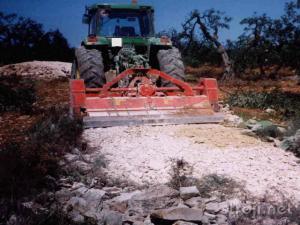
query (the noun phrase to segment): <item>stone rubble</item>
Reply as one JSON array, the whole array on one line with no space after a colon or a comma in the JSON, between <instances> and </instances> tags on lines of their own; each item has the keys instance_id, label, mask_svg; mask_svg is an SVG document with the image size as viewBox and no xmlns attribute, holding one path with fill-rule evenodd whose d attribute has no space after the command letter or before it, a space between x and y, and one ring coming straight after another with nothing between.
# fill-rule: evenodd
<instances>
[{"instance_id":1,"label":"stone rubble","mask_svg":"<svg viewBox=\"0 0 300 225\"><path fill-rule=\"evenodd\" d=\"M248 198L243 199L233 198L224 200L214 197L207 199L199 195L193 197L182 199L180 192L166 185L157 185L151 186L145 189L126 192L121 191L116 197L110 198L110 193L120 189L116 187L105 187L101 189L88 188L82 183L74 183L71 187L60 190L55 193L56 203L62 206L63 214L72 221L77 224L108 224L112 225L133 224L156 225L162 224L185 225L201 224L206 225L214 224L223 225L235 224L244 216L253 224L269 224L271 218L267 217L261 217L253 219L249 219L245 213L246 209L253 208L256 203ZM282 223L283 218L277 218L270 224L281 224L292 225L294 221L286 220L286 223ZM267 209L274 206L270 203L261 201L259 206ZM194 190L193 186L184 188Z\"/></svg>"},{"instance_id":2,"label":"stone rubble","mask_svg":"<svg viewBox=\"0 0 300 225\"><path fill-rule=\"evenodd\" d=\"M281 142L280 147L284 149L285 150L291 151L298 155L300 154L300 129L298 130L297 130L293 136L287 137Z\"/></svg>"},{"instance_id":3,"label":"stone rubble","mask_svg":"<svg viewBox=\"0 0 300 225\"><path fill-rule=\"evenodd\" d=\"M199 191L197 197L189 197L185 196L185 200L180 197L180 193L166 185L157 185L141 190L137 190L128 193L122 192L116 197L112 198L108 198L110 192L118 189L117 187L103 188L104 190L89 188L82 183L74 183L71 187L60 190L55 193L55 197L58 203L63 206L63 211L68 218L77 223L84 224L90 221L95 221L99 224L121 224L127 222L135 224L145 224L147 220L153 221L152 224L157 224L157 221L170 221L176 224L192 224L193 222L199 224L216 224L217 221L223 221L222 224L226 224L227 219L222 216L228 212L222 210L230 203L224 202L210 202L204 203L205 200L199 196ZM204 207L201 204L197 205L190 203L196 199L199 202L203 203ZM219 210L212 210L211 204L213 204ZM192 190L196 187L184 187ZM196 196L195 192L192 196Z\"/></svg>"},{"instance_id":4,"label":"stone rubble","mask_svg":"<svg viewBox=\"0 0 300 225\"><path fill-rule=\"evenodd\" d=\"M26 62L14 64L7 65L0 67L0 74L6 76L14 76L12 75L30 77L34 79L48 79L65 78L70 77L71 69L71 63L58 62L52 61L33 61L31 62Z\"/></svg>"},{"instance_id":5,"label":"stone rubble","mask_svg":"<svg viewBox=\"0 0 300 225\"><path fill-rule=\"evenodd\" d=\"M207 124L197 125L158 126L130 127L120 127L89 129L84 131L84 139L88 141L93 149L89 154L85 154L85 158L95 159L101 157L105 164L105 168L101 170L112 180L123 180L139 185L150 185L169 182L171 178L170 172L172 168L172 161L184 159L192 168L193 176L197 179L209 174L216 174L228 176L244 184L249 191L254 195L263 195L265 191L275 187L291 197L295 197L300 196L300 178L298 159L293 154L274 146L274 142L270 143L260 140L256 135L250 136L243 134L244 129L240 128L225 127L221 125ZM159 165L159 169L153 168L151 161ZM92 173L97 172L97 169L93 168Z\"/></svg>"},{"instance_id":6,"label":"stone rubble","mask_svg":"<svg viewBox=\"0 0 300 225\"><path fill-rule=\"evenodd\" d=\"M192 186L188 187L180 187L180 197L184 200L189 199L193 197L195 197L199 195L199 191L196 186Z\"/></svg>"},{"instance_id":7,"label":"stone rubble","mask_svg":"<svg viewBox=\"0 0 300 225\"><path fill-rule=\"evenodd\" d=\"M243 197L243 194L235 196L223 198L212 195L210 197L202 196L197 185L186 186L178 187L178 191L167 184L163 184L160 180L154 177L158 182L151 182L145 186L135 183L131 186L121 183L129 180L125 178L119 181L120 183L109 185L99 185L98 181L99 177L99 169L103 170L105 175L113 180L116 179L110 175L108 165L115 156L106 162L102 159L103 153L96 151L82 154L78 149L74 149L71 153L66 154L61 164L62 168L66 169L70 174L74 173L82 181L74 182L73 176L63 177L57 181L59 188L53 195L55 200L53 203L53 208L57 207L62 210L63 215L75 224L92 224L127 225L131 224L136 225L150 225L167 224L188 225L201 224L208 225L212 224L223 225L235 224L243 214L243 210L256 204ZM164 166L164 159L158 155L156 159L152 161L156 163L148 163L149 166L147 175L157 173L159 177L163 177L162 170L171 168ZM23 202L22 207L27 210L31 210L34 213L45 213L41 204L33 202ZM278 224L280 220L263 217L252 221L251 219L249 224ZM131 172L138 174L134 167L135 153L126 152L123 148L124 155L131 157L131 160L126 159L131 167ZM185 139L181 144L189 149L187 153L192 157L197 157L190 154L192 145L189 143L189 139ZM198 137L197 133L188 133L183 129L184 134L193 139ZM138 128L130 128L129 131L125 128L117 128L128 134ZM109 133L108 128L101 138L108 141ZM254 143L262 143L252 137L250 138L250 146ZM257 123L255 120L246 122L253 128ZM197 175L197 168L195 163L193 167L194 170L193 175ZM249 155L248 160L254 159L257 154ZM15 218L12 216L8 224L13 224ZM280 224L292 225L293 220ZM287 153L284 160L291 166L292 162L288 162ZM170 137L168 132L164 132L167 141ZM210 147L209 155L213 154L214 148ZM179 132L171 129L172 136ZM242 138L238 138L244 144L248 144ZM198 154L201 153L202 158L201 148L197 148ZM225 154L217 158L224 160ZM115 136L120 142L124 142L124 140ZM221 126L217 124L217 130L220 130ZM174 154L181 154L180 151L175 151ZM281 160L273 160L279 164ZM138 129L140 135L145 135ZM102 141L102 151L105 146ZM247 172L250 177L251 174L249 169ZM149 135L153 136L150 132L145 132ZM233 139L236 134L233 131ZM269 159L273 156L269 153ZM111 156L106 153L105 157ZM223 148L219 146L218 151ZM243 163L239 161L240 167ZM298 165L294 163L293 168ZM108 142L111 146L114 143ZM223 128L223 133L227 128ZM130 143L132 147L135 143ZM276 153L280 150L276 148ZM221 166L221 162L216 163ZM226 151L229 149L223 147ZM205 134L200 137L204 138ZM214 132L213 128L210 132ZM205 139L204 143L208 143Z\"/></svg>"}]
</instances>

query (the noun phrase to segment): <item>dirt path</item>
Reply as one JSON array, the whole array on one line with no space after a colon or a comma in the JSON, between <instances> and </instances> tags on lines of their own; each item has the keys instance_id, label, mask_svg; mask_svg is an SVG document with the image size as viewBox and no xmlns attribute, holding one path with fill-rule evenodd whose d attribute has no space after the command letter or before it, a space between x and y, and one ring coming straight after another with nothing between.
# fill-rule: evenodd
<instances>
[{"instance_id":1,"label":"dirt path","mask_svg":"<svg viewBox=\"0 0 300 225\"><path fill-rule=\"evenodd\" d=\"M279 190L287 196L293 198L300 199L300 166L296 157L291 154L262 141L242 134L240 129L236 128L226 127L219 125L179 125L177 126L159 126L99 128L86 130L84 136L96 150L93 154L94 158L100 155L104 155L108 161L107 172L111 177L116 178L127 179L142 185L146 184L165 183L170 180L171 159L183 159L193 166L193 177L200 178L204 175L215 173L232 177L245 185L246 189L256 196L262 196L266 191L275 190Z\"/></svg>"}]
</instances>

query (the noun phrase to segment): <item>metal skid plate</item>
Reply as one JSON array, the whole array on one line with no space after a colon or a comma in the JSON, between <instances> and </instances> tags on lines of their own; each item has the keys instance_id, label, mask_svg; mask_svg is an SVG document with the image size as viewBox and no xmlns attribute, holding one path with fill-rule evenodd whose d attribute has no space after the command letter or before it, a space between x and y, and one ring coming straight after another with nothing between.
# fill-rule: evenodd
<instances>
[{"instance_id":1,"label":"metal skid plate","mask_svg":"<svg viewBox=\"0 0 300 225\"><path fill-rule=\"evenodd\" d=\"M131 116L116 116L112 117L108 116L97 116L95 117L91 116L83 118L84 126L86 128L108 127L119 126L127 126L150 125L159 125L191 124L217 123L220 123L224 118L224 114L216 113L212 115L202 115L198 116L194 115L191 116L187 115L169 115L161 114L154 116L155 115Z\"/></svg>"}]
</instances>

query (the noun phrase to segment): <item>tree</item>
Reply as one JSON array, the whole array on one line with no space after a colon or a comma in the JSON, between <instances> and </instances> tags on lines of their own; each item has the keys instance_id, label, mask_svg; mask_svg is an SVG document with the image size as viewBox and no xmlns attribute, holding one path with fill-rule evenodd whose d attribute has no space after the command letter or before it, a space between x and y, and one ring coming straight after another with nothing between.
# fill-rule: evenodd
<instances>
[{"instance_id":1,"label":"tree","mask_svg":"<svg viewBox=\"0 0 300 225\"><path fill-rule=\"evenodd\" d=\"M300 10L294 2L289 2L291 3L286 3L285 8L285 14L279 19L274 21L274 25L271 31L271 37L273 38L273 42L275 43L277 48L279 49L281 54L282 64L286 66L290 66L297 70L299 77L300 75L300 59L299 61L300 55Z\"/></svg>"},{"instance_id":2,"label":"tree","mask_svg":"<svg viewBox=\"0 0 300 225\"><path fill-rule=\"evenodd\" d=\"M247 63L247 68L254 69L259 68L261 76L264 76L265 74L264 66L271 62L270 58L272 55L272 42L268 39L267 35L272 25L272 20L266 14L258 15L256 13L251 17L245 18L239 23L245 26L243 34L239 38L240 44L245 46L241 50L240 55L243 55L242 59L236 61L238 63L244 64L241 61L243 61ZM239 68L246 69L241 67Z\"/></svg>"},{"instance_id":3,"label":"tree","mask_svg":"<svg viewBox=\"0 0 300 225\"><path fill-rule=\"evenodd\" d=\"M42 36L40 41L37 43L36 48L36 52L38 57L44 60L68 61L72 58L73 52L73 51L69 46L68 42L61 32L58 30L54 30L56 31L50 31L46 33Z\"/></svg>"},{"instance_id":4,"label":"tree","mask_svg":"<svg viewBox=\"0 0 300 225\"><path fill-rule=\"evenodd\" d=\"M222 79L226 79L234 77L234 74L232 62L223 45L219 40L219 29L229 29L229 22L232 20L222 12L212 9L205 11L201 13L197 10L193 11L183 25L183 30L184 37L188 39L188 45L194 44L197 36L197 27L199 28L203 36L207 41L211 42L221 56L225 67L225 71Z\"/></svg>"},{"instance_id":5,"label":"tree","mask_svg":"<svg viewBox=\"0 0 300 225\"><path fill-rule=\"evenodd\" d=\"M240 22L244 27L244 32L235 43L235 51L234 58L237 66L235 68L237 72L241 73L248 69L252 70L258 68L262 77L275 79L278 72L282 67L290 67L299 71L300 43L300 15L295 3L291 2L285 4L285 14L279 18L275 19L272 19L265 14L259 15L255 14L251 17L245 18ZM266 74L266 69L268 69L268 74Z\"/></svg>"},{"instance_id":6,"label":"tree","mask_svg":"<svg viewBox=\"0 0 300 225\"><path fill-rule=\"evenodd\" d=\"M6 15L0 12L0 28L1 32L0 39L0 50L1 48L0 62L8 63L9 62L18 62L22 60L26 60L30 59L32 55L32 51L31 51L34 46L40 39L44 32L41 25L35 21L28 18L19 17L15 14L10 14Z\"/></svg>"},{"instance_id":7,"label":"tree","mask_svg":"<svg viewBox=\"0 0 300 225\"><path fill-rule=\"evenodd\" d=\"M53 60L72 61L72 52L67 41L58 30L54 31L44 32L42 24L41 24L29 18L19 17L15 14L5 14L0 12L0 64L12 63L31 60Z\"/></svg>"}]
</instances>

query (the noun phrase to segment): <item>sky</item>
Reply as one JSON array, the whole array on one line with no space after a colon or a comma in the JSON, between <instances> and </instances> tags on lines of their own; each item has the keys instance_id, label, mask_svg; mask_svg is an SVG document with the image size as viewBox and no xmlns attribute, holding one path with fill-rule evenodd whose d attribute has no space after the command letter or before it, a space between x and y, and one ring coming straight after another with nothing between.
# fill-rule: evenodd
<instances>
[{"instance_id":1,"label":"sky","mask_svg":"<svg viewBox=\"0 0 300 225\"><path fill-rule=\"evenodd\" d=\"M197 9L200 11L207 9L214 8L224 12L233 19L230 25L230 30L222 31L219 36L222 41L229 39L234 40L243 32L243 27L238 23L244 18L250 16L255 12L259 14L265 13L273 18L281 16L283 13L285 3L292 0L139 0L138 3L148 4L154 6L155 10L155 27L157 32L171 28L180 29L185 19L192 10ZM59 29L68 40L72 47L78 46L83 38L87 35L87 26L81 23L85 6L95 3L130 3L130 0L42 0L0 0L0 11L7 13L16 13L21 16L29 17L43 24L45 30L55 29Z\"/></svg>"}]
</instances>

